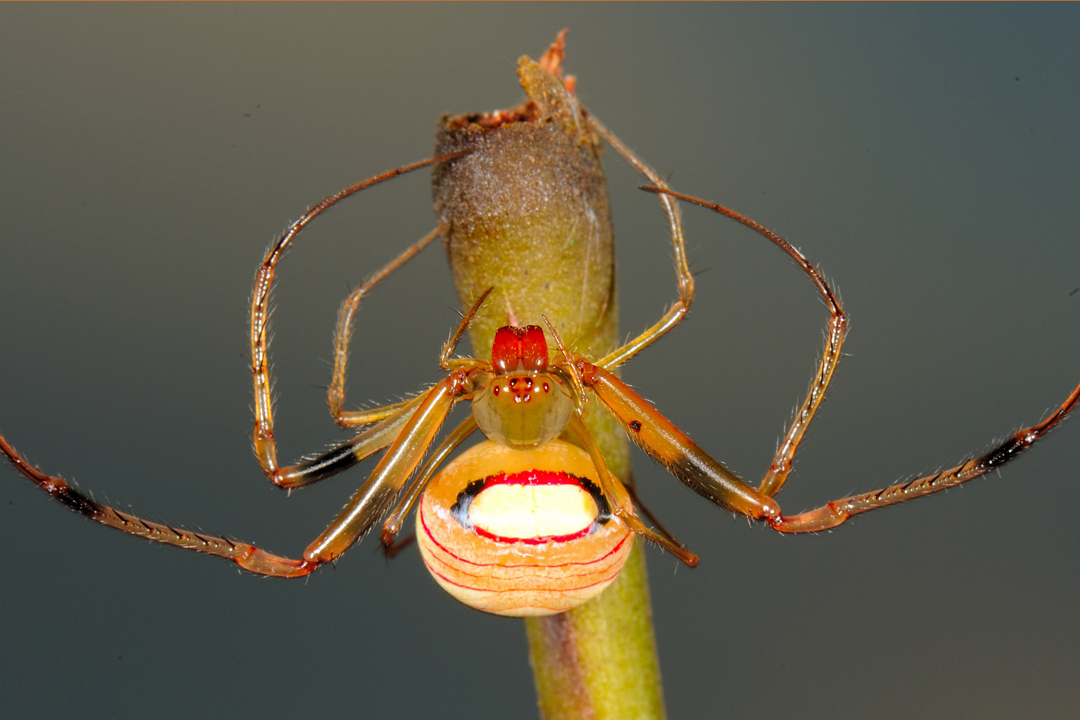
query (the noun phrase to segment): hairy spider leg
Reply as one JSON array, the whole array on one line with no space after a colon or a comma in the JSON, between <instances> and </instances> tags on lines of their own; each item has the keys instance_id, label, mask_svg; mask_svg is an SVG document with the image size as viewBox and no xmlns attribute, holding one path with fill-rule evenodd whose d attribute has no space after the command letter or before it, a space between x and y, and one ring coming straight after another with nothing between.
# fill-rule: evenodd
<instances>
[{"instance_id":1,"label":"hairy spider leg","mask_svg":"<svg viewBox=\"0 0 1080 720\"><path fill-rule=\"evenodd\" d=\"M452 358L451 356L479 309L495 288L490 286L479 296L470 309L463 317L453 335L443 347L439 359L439 366L447 372L460 368L478 368L490 370L489 364L485 361L473 358Z\"/></svg>"},{"instance_id":2,"label":"hairy spider leg","mask_svg":"<svg viewBox=\"0 0 1080 720\"><path fill-rule=\"evenodd\" d=\"M437 446L421 470L413 479L397 504L384 521L381 534L381 541L386 548L389 556L391 547L399 549L412 539L405 539L395 544L395 539L403 524L406 517L434 474L453 450L466 440L478 427L474 415L470 414L460 425Z\"/></svg>"},{"instance_id":3,"label":"hairy spider leg","mask_svg":"<svg viewBox=\"0 0 1080 720\"><path fill-rule=\"evenodd\" d=\"M328 402L331 414L336 422L343 427L363 426L387 417L397 409L406 405L406 401L371 410L359 411L343 411L348 354L357 312L362 298L379 283L410 260L449 228L445 223L411 246L354 290L343 302L339 311L335 332L334 349L334 361L331 384L328 390Z\"/></svg>"},{"instance_id":4,"label":"hairy spider leg","mask_svg":"<svg viewBox=\"0 0 1080 720\"><path fill-rule=\"evenodd\" d=\"M377 424L350 440L340 444L323 453L300 460L294 465L278 469L274 479L275 485L289 489L301 487L336 475L357 464L367 457L391 444L420 403L419 397L367 411L353 412L341 412L344 396L344 384L348 347L357 308L364 295L378 283L418 253L447 228L444 224L409 248L398 257L375 274L345 300L340 310L335 342L335 361L332 384L329 393L331 411L338 423L347 426ZM477 302L477 308L487 296L486 292Z\"/></svg>"},{"instance_id":5,"label":"hairy spider leg","mask_svg":"<svg viewBox=\"0 0 1080 720\"><path fill-rule=\"evenodd\" d=\"M25 459L0 435L0 452L24 475L63 504L97 522L149 540L225 558L254 573L289 578L306 576L322 563L335 558L364 533L385 509L385 501L378 515L370 500L394 496L418 463L453 403L472 388L469 372L461 369L416 398L371 412L369 422L382 421L346 443L318 457L306 460L278 478L288 488L336 474L386 445L392 448L373 473L379 477L366 483L341 514L299 560L275 555L246 543L151 522L100 503L57 476L47 475ZM256 394L256 449L265 470L279 472L274 449L266 347L269 295L277 262L293 237L318 214L345 197L384 180L462 154L454 153L399 168L362 182L325 199L292 224L271 249L258 272L252 306L252 352ZM390 263L390 272L409 257ZM459 327L456 339L465 331Z\"/></svg>"},{"instance_id":6,"label":"hairy spider leg","mask_svg":"<svg viewBox=\"0 0 1080 720\"><path fill-rule=\"evenodd\" d=\"M667 189L658 187L642 187L641 189L658 194L669 195L714 211L739 222L766 237L791 257L808 276L822 296L830 313L826 334L826 341L819 367L808 392L758 489L763 494L772 497L779 491L790 473L795 452L822 401L841 356L841 347L847 331L847 318L835 293L821 274L806 258L802 253L783 238L755 221L726 207Z\"/></svg>"},{"instance_id":7,"label":"hairy spider leg","mask_svg":"<svg viewBox=\"0 0 1080 720\"><path fill-rule=\"evenodd\" d=\"M684 319L692 303L694 295L694 279L689 269L681 224L681 215L676 202L666 195L660 194L660 200L669 221L677 277L679 298L665 313L659 321L621 347L611 352L600 360L598 364L610 369L616 368L659 339ZM590 113L589 121L594 130L632 166L655 186L666 189L667 185L658 174L635 154Z\"/></svg>"},{"instance_id":8,"label":"hairy spider leg","mask_svg":"<svg viewBox=\"0 0 1080 720\"><path fill-rule=\"evenodd\" d=\"M655 460L665 466L672 474L698 493L724 508L753 518L767 520L781 515L777 503L746 484L734 473L710 456L654 408L612 373L583 359L577 361L583 381L611 411L633 441Z\"/></svg>"},{"instance_id":9,"label":"hairy spider leg","mask_svg":"<svg viewBox=\"0 0 1080 720\"><path fill-rule=\"evenodd\" d=\"M597 444L579 416L575 414L571 419L570 429L578 438L591 457L597 469L602 492L606 496L614 514L630 531L669 551L688 566L693 567L698 564L699 558L677 542L657 533L640 521L634 514L630 495L623 485L608 469Z\"/></svg>"},{"instance_id":10,"label":"hairy spider leg","mask_svg":"<svg viewBox=\"0 0 1080 720\"><path fill-rule=\"evenodd\" d=\"M295 559L271 554L249 544L148 521L97 502L60 478L43 473L20 456L4 438L0 436L0 451L17 469L64 505L100 523L139 537L228 559L246 570L259 574L288 578L302 577L309 574L322 564L336 559L363 536L381 516L419 462L453 404L473 388L467 371L458 370L423 394L417 410L411 413L389 450L361 488L350 500L343 511L305 551L302 559Z\"/></svg>"},{"instance_id":11,"label":"hairy spider leg","mask_svg":"<svg viewBox=\"0 0 1080 720\"><path fill-rule=\"evenodd\" d=\"M294 465L279 469L276 475L275 485L287 489L297 488L335 476L356 465L369 456L389 446L401 432L410 417L424 398L420 395L393 406L393 411L383 420L363 431L351 439L336 445L326 451L301 459Z\"/></svg>"},{"instance_id":12,"label":"hairy spider leg","mask_svg":"<svg viewBox=\"0 0 1080 720\"><path fill-rule=\"evenodd\" d=\"M478 427L475 416L471 414L437 446L422 469L414 478L395 506L385 518L380 538L387 556L392 557L411 541L414 535L396 544L395 539L406 517L422 494L435 473L453 450L466 440ZM473 319L494 288L489 288L478 297L440 353L440 366L451 373L463 370L490 373L491 367L484 361L472 358L450 358L453 352Z\"/></svg>"},{"instance_id":13,"label":"hairy spider leg","mask_svg":"<svg viewBox=\"0 0 1080 720\"><path fill-rule=\"evenodd\" d=\"M481 360L463 359L470 366L453 369L448 376L420 396L422 400L361 488L355 493L338 516L304 552L304 559L320 564L334 560L362 538L386 512L414 472L455 404L473 393L479 380L486 378L490 370L487 363ZM474 303L442 350L440 357L443 362L451 355L481 306L490 293L489 288Z\"/></svg>"},{"instance_id":14,"label":"hairy spider leg","mask_svg":"<svg viewBox=\"0 0 1080 720\"><path fill-rule=\"evenodd\" d=\"M1080 384L1076 387L1057 410L1036 425L1019 430L1009 439L981 456L931 476L921 477L871 492L832 501L819 508L785 518L775 500L749 486L721 464L712 458L643 399L607 370L583 360L577 360L583 380L613 412L632 440L674 475L694 490L720 506L754 519L763 520L778 531L788 533L815 532L835 527L857 514L919 497L955 486L998 468L1019 455L1061 422L1080 402Z\"/></svg>"},{"instance_id":15,"label":"hairy spider leg","mask_svg":"<svg viewBox=\"0 0 1080 720\"><path fill-rule=\"evenodd\" d=\"M338 516L316 540L304 552L304 559L320 564L334 560L362 538L386 512L416 468L456 402L473 391L474 383L470 371L457 370L423 394L424 399L363 485L352 497Z\"/></svg>"},{"instance_id":16,"label":"hairy spider leg","mask_svg":"<svg viewBox=\"0 0 1080 720\"><path fill-rule=\"evenodd\" d=\"M839 499L819 508L773 522L775 529L785 532L812 532L835 527L854 515L949 488L998 468L1027 449L1062 421L1072 410L1080 399L1079 384L1057 410L1036 425L1016 431L1012 437L980 456L933 475L920 477L871 492ZM724 206L663 188L643 187L647 191L672 196L714 211L733 219L762 234L790 255L809 276L825 300L831 315L826 336L826 345L819 368L808 394L759 488L760 493L771 497L778 492L790 472L795 451L822 400L840 357L840 352L846 329L846 317L835 294L814 266L797 250L782 238L758 223Z\"/></svg>"},{"instance_id":17,"label":"hairy spider leg","mask_svg":"<svg viewBox=\"0 0 1080 720\"><path fill-rule=\"evenodd\" d=\"M170 525L148 521L98 502L59 477L46 474L24 459L4 438L0 436L0 452L24 475L65 506L99 523L145 539L225 558L254 573L292 578L309 574L317 566L302 559L294 559L270 554L252 545L222 537L175 528Z\"/></svg>"},{"instance_id":18,"label":"hairy spider leg","mask_svg":"<svg viewBox=\"0 0 1080 720\"><path fill-rule=\"evenodd\" d=\"M268 251L257 272L252 297L250 338L255 407L255 419L253 441L256 455L267 477L280 487L285 476L304 472L301 466L282 468L278 464L274 434L270 376L268 364L268 335L270 295L278 263L294 238L317 216L341 200L369 187L412 171L465 154L459 152L436 157L391 170L358 183L324 199L294 221ZM385 408L379 408L352 417L356 424L367 424L407 407L408 402ZM376 283L422 249L425 238L409 249L375 276ZM345 470L346 465L335 471Z\"/></svg>"},{"instance_id":19,"label":"hairy spider leg","mask_svg":"<svg viewBox=\"0 0 1080 720\"><path fill-rule=\"evenodd\" d=\"M562 361L552 369L573 388L575 405L578 417L584 417L587 412L589 394L586 391L571 354L554 326L546 316L542 316L562 355ZM620 483L629 495L632 502L656 527L661 535L676 547L684 549L684 545L673 536L655 516L639 497L636 490L632 469L625 482ZM599 469L602 463L594 457L594 462ZM587 440L579 438L582 444L586 444ZM600 472L607 472L606 464Z\"/></svg>"},{"instance_id":20,"label":"hairy spider leg","mask_svg":"<svg viewBox=\"0 0 1080 720\"><path fill-rule=\"evenodd\" d=\"M857 514L919 497L955 486L999 468L1029 448L1063 420L1080 403L1080 384L1058 409L1036 425L1019 430L1010 438L979 457L968 460L957 466L930 476L921 477L871 492L832 501L821 507L773 522L775 530L792 533L813 532L833 528Z\"/></svg>"}]
</instances>

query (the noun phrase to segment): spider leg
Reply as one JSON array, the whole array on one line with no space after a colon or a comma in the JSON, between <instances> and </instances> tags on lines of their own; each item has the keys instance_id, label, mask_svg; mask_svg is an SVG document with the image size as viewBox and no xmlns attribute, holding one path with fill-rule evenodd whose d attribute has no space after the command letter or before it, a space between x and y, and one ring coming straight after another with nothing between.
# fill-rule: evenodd
<instances>
[{"instance_id":1,"label":"spider leg","mask_svg":"<svg viewBox=\"0 0 1080 720\"><path fill-rule=\"evenodd\" d=\"M744 482L737 475L715 460L615 375L601 367L579 358L577 362L584 384L593 390L612 412L632 440L643 450L696 492L722 507L755 519L766 519L780 515L779 505Z\"/></svg>"},{"instance_id":2,"label":"spider leg","mask_svg":"<svg viewBox=\"0 0 1080 720\"><path fill-rule=\"evenodd\" d=\"M637 492L635 484L631 476L631 481L623 483L624 488L626 489L636 509L642 513L656 529L659 533L672 542L680 546L685 547L660 521L645 503L641 499Z\"/></svg>"},{"instance_id":3,"label":"spider leg","mask_svg":"<svg viewBox=\"0 0 1080 720\"><path fill-rule=\"evenodd\" d=\"M289 578L306 576L317 567L317 563L273 555L249 544L177 528L164 524L147 521L136 516L97 502L59 477L47 475L25 460L4 438L0 436L0 452L21 472L55 499L75 511L95 521L130 534L153 541L225 558L254 573Z\"/></svg>"},{"instance_id":4,"label":"spider leg","mask_svg":"<svg viewBox=\"0 0 1080 720\"><path fill-rule=\"evenodd\" d=\"M383 554L388 559L394 559L398 554L411 545L416 541L416 533L413 532L399 540L392 540L390 545L383 544Z\"/></svg>"},{"instance_id":5,"label":"spider leg","mask_svg":"<svg viewBox=\"0 0 1080 720\"><path fill-rule=\"evenodd\" d=\"M623 485L610 472L595 441L579 416L575 414L571 419L570 428L582 443L591 457L599 475L601 490L611 506L613 513L631 531L667 550L692 568L698 564L699 558L677 542L657 533L643 523L634 515L630 496Z\"/></svg>"},{"instance_id":6,"label":"spider leg","mask_svg":"<svg viewBox=\"0 0 1080 720\"><path fill-rule=\"evenodd\" d=\"M384 419L355 437L324 452L301 460L293 465L279 468L273 479L277 486L288 489L297 488L332 477L354 466L367 457L390 445L396 438L422 400L423 394L394 406L394 411Z\"/></svg>"},{"instance_id":7,"label":"spider leg","mask_svg":"<svg viewBox=\"0 0 1080 720\"><path fill-rule=\"evenodd\" d=\"M342 303L337 320L334 345L334 362L331 385L328 391L328 401L331 414L339 425L350 427L366 425L382 419L402 405L401 403L366 411L344 411L346 369L349 348L355 319L361 300L380 282L415 256L449 228L444 223L407 249L352 292Z\"/></svg>"},{"instance_id":8,"label":"spider leg","mask_svg":"<svg viewBox=\"0 0 1080 720\"><path fill-rule=\"evenodd\" d=\"M371 411L372 418L382 417L381 421L351 439L337 445L326 451L302 459L292 465L278 468L270 479L279 487L291 490L332 477L356 465L369 456L383 449L392 443L424 397L420 395L405 401Z\"/></svg>"},{"instance_id":9,"label":"spider leg","mask_svg":"<svg viewBox=\"0 0 1080 720\"><path fill-rule=\"evenodd\" d=\"M813 510L788 517L783 516L776 501L746 484L705 452L650 405L612 374L581 359L577 360L583 380L611 410L632 439L647 453L695 491L725 508L768 523L777 531L790 533L813 532L833 528L855 515L943 490L978 477L1000 467L1026 450L1060 423L1080 402L1079 384L1056 411L1036 425L1022 429L984 455L937 474L894 485L872 492L840 499Z\"/></svg>"},{"instance_id":10,"label":"spider leg","mask_svg":"<svg viewBox=\"0 0 1080 720\"><path fill-rule=\"evenodd\" d=\"M421 403L411 415L399 434L361 488L355 493L338 516L304 552L304 560L318 564L333 561L359 540L387 510L417 467L453 406L460 399L474 390L474 381L469 371L457 370L426 392Z\"/></svg>"},{"instance_id":11,"label":"spider leg","mask_svg":"<svg viewBox=\"0 0 1080 720\"><path fill-rule=\"evenodd\" d=\"M613 351L597 363L610 370L618 367L664 335L682 321L691 306L694 294L694 280L688 266L679 210L677 203L666 195L661 194L660 199L669 222L677 276L679 299L672 305L658 322L621 347ZM648 166L590 113L589 121L594 130L632 166L655 186L666 189L667 185L653 169Z\"/></svg>"},{"instance_id":12,"label":"spider leg","mask_svg":"<svg viewBox=\"0 0 1080 720\"><path fill-rule=\"evenodd\" d=\"M1022 453L1061 422L1080 401L1080 384L1058 409L1042 422L1017 432L1002 444L979 457L937 474L918 478L877 490L834 501L808 512L784 518L779 512L764 517L774 529L784 532L812 532L836 527L852 516L956 486L994 470ZM807 395L758 489L762 498L770 498L779 491L791 470L795 451L821 403L840 358L840 349L847 330L847 318L834 291L807 258L779 235L729 208L674 191L662 186L645 190L696 204L737 221L766 237L790 256L807 275L824 299L829 314L824 353ZM623 384L624 392L611 392L618 380L612 377L603 391L595 388L640 446L649 442L636 433L646 428L643 424L633 425L633 419L625 421L618 408L631 406L628 393L641 402L637 409L652 408ZM653 457L670 466L675 474L707 497L712 496L696 487L663 458L664 453L654 447ZM691 459L701 452L702 458L721 467L683 435L696 452L688 452ZM675 428L657 413L657 417L673 429ZM686 450L691 448L679 442Z\"/></svg>"},{"instance_id":13,"label":"spider leg","mask_svg":"<svg viewBox=\"0 0 1080 720\"><path fill-rule=\"evenodd\" d=\"M433 158L392 170L360 182L324 199L291 224L282 236L275 241L264 258L256 274L251 304L250 339L255 406L255 420L253 436L256 456L268 478L280 486L282 469L278 464L273 427L271 388L268 363L268 333L270 295L278 263L294 238L317 216L341 200L369 187L411 171L458 156L465 153L454 153ZM367 414L369 422L381 416L378 410ZM383 270L389 272L396 268L393 262ZM408 249L403 257L411 257Z\"/></svg>"},{"instance_id":14,"label":"spider leg","mask_svg":"<svg viewBox=\"0 0 1080 720\"><path fill-rule=\"evenodd\" d=\"M406 517L434 474L451 452L469 437L478 427L474 416L470 413L468 417L449 435L435 449L421 470L415 477L395 507L387 516L383 524L381 535L381 541L386 549L387 555L391 557L401 548L391 551L395 546L395 537L400 530ZM403 546L410 541L404 540L397 544Z\"/></svg>"},{"instance_id":15,"label":"spider leg","mask_svg":"<svg viewBox=\"0 0 1080 720\"><path fill-rule=\"evenodd\" d=\"M414 470L455 402L473 389L468 373L461 371L453 374L426 392L415 411L408 414L389 451L335 521L306 549L301 560L274 555L249 544L148 521L97 502L58 477L47 475L29 463L0 435L0 451L19 471L64 505L102 524L145 539L224 558L254 573L289 578L305 576L322 564L336 559L362 536L386 510L388 505Z\"/></svg>"},{"instance_id":16,"label":"spider leg","mask_svg":"<svg viewBox=\"0 0 1080 720\"><path fill-rule=\"evenodd\" d=\"M490 286L476 299L468 312L462 318L454 333L444 345L440 354L439 364L442 369L449 372L460 368L465 369L490 369L486 361L470 358L455 358L451 357L457 346L482 305L495 288Z\"/></svg>"},{"instance_id":17,"label":"spider leg","mask_svg":"<svg viewBox=\"0 0 1080 720\"><path fill-rule=\"evenodd\" d=\"M781 519L773 523L774 528L782 532L798 533L819 531L835 527L854 515L919 497L955 486L999 468L1029 448L1063 420L1080 403L1080 386L1077 386L1061 406L1052 414L1036 425L1021 429L1008 439L983 455L931 476L922 477L875 491L833 501L819 508Z\"/></svg>"},{"instance_id":18,"label":"spider leg","mask_svg":"<svg viewBox=\"0 0 1080 720\"><path fill-rule=\"evenodd\" d=\"M818 370L813 380L809 391L758 489L763 494L772 497L780 490L791 470L793 458L810 422L823 401L827 388L841 356L841 349L847 328L847 318L835 293L824 278L802 253L781 237L758 223L726 207L660 187L642 187L647 191L675 197L712 210L737 221L763 235L791 257L809 277L822 296L831 314L826 333L826 343Z\"/></svg>"},{"instance_id":19,"label":"spider leg","mask_svg":"<svg viewBox=\"0 0 1080 720\"><path fill-rule=\"evenodd\" d=\"M359 411L341 411L334 415L334 420L343 427L350 428L361 427L381 421L393 415L398 411L409 406L414 398Z\"/></svg>"},{"instance_id":20,"label":"spider leg","mask_svg":"<svg viewBox=\"0 0 1080 720\"><path fill-rule=\"evenodd\" d=\"M407 490L386 517L381 532L381 540L386 556L392 558L403 548L415 539L415 534L395 544L395 537L400 530L405 518L434 474L451 452L469 437L478 427L474 415L470 413L435 449L419 473L415 475ZM440 355L440 365L454 374L463 374L468 378L473 369L484 375L489 369L486 363L470 359L450 359L451 355L479 308L492 291L489 287L474 303L470 311L464 315L455 332L444 346ZM462 390L466 394L471 390ZM432 435L427 442L431 443Z\"/></svg>"}]
</instances>

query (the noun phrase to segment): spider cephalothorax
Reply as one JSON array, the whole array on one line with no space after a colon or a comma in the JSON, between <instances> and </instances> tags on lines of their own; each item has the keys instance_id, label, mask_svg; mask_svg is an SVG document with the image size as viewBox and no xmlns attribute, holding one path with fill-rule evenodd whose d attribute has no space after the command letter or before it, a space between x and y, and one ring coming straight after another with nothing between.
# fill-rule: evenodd
<instances>
[{"instance_id":1,"label":"spider cephalothorax","mask_svg":"<svg viewBox=\"0 0 1080 720\"><path fill-rule=\"evenodd\" d=\"M481 431L490 439L500 444L515 448L537 447L559 436L567 428L574 410L574 402L570 391L557 373L549 371L548 347L541 327L532 325L527 327L506 326L497 330L493 345L491 366L492 374L486 386L476 393L471 410Z\"/></svg>"}]
</instances>

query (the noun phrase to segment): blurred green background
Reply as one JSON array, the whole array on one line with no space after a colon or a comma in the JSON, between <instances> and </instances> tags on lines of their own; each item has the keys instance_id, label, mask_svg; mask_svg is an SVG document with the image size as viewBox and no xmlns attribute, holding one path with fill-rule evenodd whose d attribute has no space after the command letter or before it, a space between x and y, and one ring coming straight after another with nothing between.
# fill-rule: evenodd
<instances>
[{"instance_id":1,"label":"blurred green background","mask_svg":"<svg viewBox=\"0 0 1080 720\"><path fill-rule=\"evenodd\" d=\"M538 55L564 26L582 101L679 189L728 204L787 236L836 282L853 322L846 358L780 501L789 513L945 466L1042 417L1080 378L1080 43L1077 6L449 6L0 6L0 429L31 459L124 508L296 555L326 524L365 476L359 471L288 497L267 484L251 454L246 300L265 245L310 204L350 183L429 154L438 115L510 106L521 98L513 67L519 54ZM933 498L872 514L820 537L783 537L712 508L639 454L634 461L642 492L654 510L703 560L693 572L650 549L654 612L671 718L1073 717L1080 700L1080 522L1080 429L1075 420L1000 474ZM0 706L5 717L209 717L530 718L536 713L522 626L463 608L434 586L413 550L388 563L370 539L309 581L277 582L239 574L225 563L137 541L73 516L9 469L0 469L0 536L6 557L0 588ZM768 243L732 223L688 207L687 231L700 291L688 322L625 368L625 377L709 451L749 479L760 477L813 372L827 315L807 279ZM273 349L281 457L293 458L343 437L324 410L333 317L347 290L433 226L428 175L421 173L372 190L314 224L281 267ZM391 399L438 379L437 351L458 318L444 256L437 247L408 267L364 304L353 355L349 405ZM626 166L609 154L624 334L650 324L676 296L663 217Z\"/></svg>"}]
</instances>

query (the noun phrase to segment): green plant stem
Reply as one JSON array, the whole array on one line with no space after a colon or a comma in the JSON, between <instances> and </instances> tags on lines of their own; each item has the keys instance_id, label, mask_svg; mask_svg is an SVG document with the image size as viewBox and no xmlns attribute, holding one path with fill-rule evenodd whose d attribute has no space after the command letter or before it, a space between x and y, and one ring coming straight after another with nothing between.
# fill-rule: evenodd
<instances>
[{"instance_id":1,"label":"green plant stem","mask_svg":"<svg viewBox=\"0 0 1080 720\"><path fill-rule=\"evenodd\" d=\"M530 100L500 117L478 115L442 118L435 141L437 154L466 150L467 155L435 166L434 178L435 203L441 222L448 224L447 250L462 306L467 309L483 291L494 289L469 330L473 351L479 358L490 354L495 329L507 323L545 325L544 320L552 321L566 345L594 359L613 348L618 339L613 240L605 181L600 161L600 142L561 81L527 58L519 60L519 75ZM660 720L665 717L642 545L636 542L624 571L600 596L569 612L525 621L541 716L546 720ZM606 409L594 399L585 420L612 472L626 484L631 481L627 438Z\"/></svg>"},{"instance_id":2,"label":"green plant stem","mask_svg":"<svg viewBox=\"0 0 1080 720\"><path fill-rule=\"evenodd\" d=\"M641 542L637 541L625 568L617 579L600 596L580 607L558 615L525 619L541 714L546 720L660 718L664 717L662 689L653 631L644 554Z\"/></svg>"}]
</instances>

